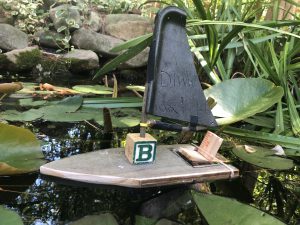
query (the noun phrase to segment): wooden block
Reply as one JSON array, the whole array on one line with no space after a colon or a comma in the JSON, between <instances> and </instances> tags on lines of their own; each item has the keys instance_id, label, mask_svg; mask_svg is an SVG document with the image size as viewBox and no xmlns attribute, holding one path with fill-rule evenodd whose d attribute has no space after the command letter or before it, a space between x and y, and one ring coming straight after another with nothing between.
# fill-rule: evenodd
<instances>
[{"instance_id":1,"label":"wooden block","mask_svg":"<svg viewBox=\"0 0 300 225\"><path fill-rule=\"evenodd\" d=\"M145 137L140 137L140 133L129 133L126 138L125 153L126 156L130 163L134 164L138 164L151 163L155 160L156 154L156 148L157 140L149 134L146 133Z\"/></svg>"},{"instance_id":2,"label":"wooden block","mask_svg":"<svg viewBox=\"0 0 300 225\"><path fill-rule=\"evenodd\" d=\"M223 141L224 140L212 132L208 131L207 132L201 144L198 149L198 152L207 158L208 160L213 161Z\"/></svg>"},{"instance_id":3,"label":"wooden block","mask_svg":"<svg viewBox=\"0 0 300 225\"><path fill-rule=\"evenodd\" d=\"M195 151L195 147L191 146L187 147L184 147L186 148L180 147L178 151L189 160L193 162L200 162L207 163L208 161L205 157L200 154L199 152Z\"/></svg>"}]
</instances>

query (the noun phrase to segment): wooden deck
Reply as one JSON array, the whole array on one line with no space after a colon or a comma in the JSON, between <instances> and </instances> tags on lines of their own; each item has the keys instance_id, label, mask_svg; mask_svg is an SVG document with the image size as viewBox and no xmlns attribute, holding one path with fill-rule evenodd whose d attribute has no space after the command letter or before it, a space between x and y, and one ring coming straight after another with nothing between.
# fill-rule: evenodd
<instances>
[{"instance_id":1,"label":"wooden deck","mask_svg":"<svg viewBox=\"0 0 300 225\"><path fill-rule=\"evenodd\" d=\"M63 179L91 184L104 185L112 185L135 188L153 187L171 185L185 184L234 178L239 175L239 171L234 167L229 165L225 166L221 164L212 164L195 167L192 166L181 157L174 153L174 149L181 147L186 147L191 145L162 145L157 148L156 160L153 164L135 165L131 165L126 158L124 152L124 148L117 148L101 150L73 156L49 163L41 166L40 170L41 174Z\"/></svg>"}]
</instances>

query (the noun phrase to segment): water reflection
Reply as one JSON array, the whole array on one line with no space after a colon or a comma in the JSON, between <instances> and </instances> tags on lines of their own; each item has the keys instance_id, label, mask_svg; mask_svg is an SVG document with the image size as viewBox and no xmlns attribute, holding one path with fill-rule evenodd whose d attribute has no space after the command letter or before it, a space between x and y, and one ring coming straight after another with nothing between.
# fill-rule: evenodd
<instances>
[{"instance_id":1,"label":"water reflection","mask_svg":"<svg viewBox=\"0 0 300 225\"><path fill-rule=\"evenodd\" d=\"M83 187L71 184L61 184L37 175L32 173L31 175L8 178L0 184L0 186L6 182L14 183L14 185L21 185L22 189L10 193L14 194L8 199L0 198L3 203L19 212L23 219L25 225L33 224L37 225L44 224L52 224L50 225L63 224L78 219L86 215L95 214L102 212L110 212L117 218L120 224L133 224L134 216L142 203L164 192L169 192L168 187L162 190L158 189L131 189L111 187ZM37 123L29 128L37 134L42 143L42 149L45 156L46 160L51 161L78 154L109 147L119 147L128 130L120 130L111 135L111 139L107 140L107 135L91 126L84 123L70 124L63 124ZM11 186L4 186L11 191L15 191ZM136 130L131 130L131 132L136 132ZM20 182L23 180L27 182Z\"/></svg>"}]
</instances>

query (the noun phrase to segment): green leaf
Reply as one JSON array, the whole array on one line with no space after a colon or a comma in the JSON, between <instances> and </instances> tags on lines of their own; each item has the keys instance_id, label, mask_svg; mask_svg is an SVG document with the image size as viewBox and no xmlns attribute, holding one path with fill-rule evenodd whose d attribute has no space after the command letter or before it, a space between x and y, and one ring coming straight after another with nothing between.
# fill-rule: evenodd
<instances>
[{"instance_id":1,"label":"green leaf","mask_svg":"<svg viewBox=\"0 0 300 225\"><path fill-rule=\"evenodd\" d=\"M108 213L104 213L106 214L94 215L89 215L82 218L76 221L70 223L67 225L118 225L118 223L112 214Z\"/></svg>"},{"instance_id":2,"label":"green leaf","mask_svg":"<svg viewBox=\"0 0 300 225\"><path fill-rule=\"evenodd\" d=\"M202 20L190 20L187 25L188 27L191 26L195 26L206 25L204 26L213 25L221 25L238 26L242 26L247 27L264 30L267 30L282 34L288 35L293 37L300 38L300 36L296 34L286 31L278 29L276 29L270 26L286 26L290 24L284 23L263 23L259 24L251 23L238 22L234 21L222 21ZM292 24L295 25L299 25L300 21L293 21Z\"/></svg>"},{"instance_id":3,"label":"green leaf","mask_svg":"<svg viewBox=\"0 0 300 225\"><path fill-rule=\"evenodd\" d=\"M42 111L44 120L48 115L54 115L52 114L59 116L59 114L76 112L81 106L83 102L83 100L82 96L74 96L72 97L68 97L64 99L63 100L51 105L43 107L40 108L39 111Z\"/></svg>"},{"instance_id":4,"label":"green leaf","mask_svg":"<svg viewBox=\"0 0 300 225\"><path fill-rule=\"evenodd\" d=\"M256 44L268 41L280 36L281 35L276 33L274 34L268 35L251 39L249 39L252 43ZM244 46L243 42L239 41L233 41L229 43L228 43L224 49L228 49L239 48ZM203 46L195 48L194 49L193 47L192 52L199 51L207 51L209 50L208 46Z\"/></svg>"},{"instance_id":5,"label":"green leaf","mask_svg":"<svg viewBox=\"0 0 300 225\"><path fill-rule=\"evenodd\" d=\"M283 114L282 103L280 100L277 104L277 107L275 121L275 128L274 132L275 134L279 134L284 131L284 121Z\"/></svg>"},{"instance_id":6,"label":"green leaf","mask_svg":"<svg viewBox=\"0 0 300 225\"><path fill-rule=\"evenodd\" d=\"M0 175L8 175L21 174L35 171L39 170L39 167L45 163L43 154L42 154L39 142L36 138L34 134L30 131L26 129L10 125L0 123Z\"/></svg>"},{"instance_id":7,"label":"green leaf","mask_svg":"<svg viewBox=\"0 0 300 225\"><path fill-rule=\"evenodd\" d=\"M122 110L118 109L111 111L116 112L122 111L122 113L116 113L116 117L112 116L113 124L116 127L122 127L135 126L139 124L140 118L140 111L136 109L123 109L126 108L132 108L141 107L143 103L141 98L133 97L109 98L87 98L84 100L84 104L82 104L83 100L82 96L76 96L72 97L68 97L61 101L53 103L47 106L42 107L38 109L31 109L27 111L23 112L19 112L15 110L9 110L5 111L0 114L0 118L5 120L12 121L33 121L38 119L42 119L47 121L58 122L75 122L87 120L96 120L99 124L103 125L103 117L102 110L98 109L109 108L122 108Z\"/></svg>"},{"instance_id":8,"label":"green leaf","mask_svg":"<svg viewBox=\"0 0 300 225\"><path fill-rule=\"evenodd\" d=\"M300 135L300 119L299 114L295 105L293 96L292 95L290 91L291 90L286 90L287 99L289 114L290 114L290 118L292 127L293 133L298 136Z\"/></svg>"},{"instance_id":9,"label":"green leaf","mask_svg":"<svg viewBox=\"0 0 300 225\"><path fill-rule=\"evenodd\" d=\"M225 81L217 84L205 90L205 94L207 98L209 97L213 98L217 102L216 106L212 110L213 116L220 117L215 121L220 125L230 124L247 118L256 114L257 113L262 112L269 108L280 100L283 95L283 88L276 86L271 82L267 80L256 78L239 78Z\"/></svg>"},{"instance_id":10,"label":"green leaf","mask_svg":"<svg viewBox=\"0 0 300 225\"><path fill-rule=\"evenodd\" d=\"M292 160L280 157L274 154L276 153L276 152L270 149L254 146L243 146L239 145L241 146L236 146L233 150L234 154L240 158L241 159L253 165L263 168L275 170L287 170L293 168L294 165Z\"/></svg>"},{"instance_id":11,"label":"green leaf","mask_svg":"<svg viewBox=\"0 0 300 225\"><path fill-rule=\"evenodd\" d=\"M58 122L78 122L86 120L95 120L93 119L101 120L103 116L102 111L97 109L87 108L82 108L82 109L75 111L77 112L67 113L61 113L60 112L59 117L57 113L51 113L47 114L42 118L47 121Z\"/></svg>"},{"instance_id":12,"label":"green leaf","mask_svg":"<svg viewBox=\"0 0 300 225\"><path fill-rule=\"evenodd\" d=\"M249 48L257 60L258 63L261 68L265 73L268 76L266 77L271 76L276 74L272 69L270 66L270 65L265 58L264 56L263 58L263 52L254 44L249 40L247 42L249 46Z\"/></svg>"},{"instance_id":13,"label":"green leaf","mask_svg":"<svg viewBox=\"0 0 300 225\"><path fill-rule=\"evenodd\" d=\"M125 87L129 90L133 90L143 92L145 91L145 86L139 86L129 85L131 86L127 86Z\"/></svg>"},{"instance_id":14,"label":"green leaf","mask_svg":"<svg viewBox=\"0 0 300 225\"><path fill-rule=\"evenodd\" d=\"M298 149L284 149L285 154L289 157L300 157L300 150Z\"/></svg>"},{"instance_id":15,"label":"green leaf","mask_svg":"<svg viewBox=\"0 0 300 225\"><path fill-rule=\"evenodd\" d=\"M212 71L204 57L200 52L201 51L196 51L194 52L196 57L207 74L212 82L215 84L221 82L221 81L217 74ZM192 52L195 47L195 44L191 41L189 43L192 50Z\"/></svg>"},{"instance_id":16,"label":"green leaf","mask_svg":"<svg viewBox=\"0 0 300 225\"><path fill-rule=\"evenodd\" d=\"M29 122L34 121L39 119L43 116L43 112L38 109L31 109L29 110L24 112L20 112L16 110L7 110L0 113L0 119L10 121L16 121Z\"/></svg>"},{"instance_id":17,"label":"green leaf","mask_svg":"<svg viewBox=\"0 0 300 225\"><path fill-rule=\"evenodd\" d=\"M52 118L57 118L55 119L60 120L63 118L67 117L68 113L73 113L77 111L81 106L83 102L83 100L82 96L75 96L71 97L68 97L62 100L63 101L58 101L53 102L47 106L41 107L38 109L31 109L27 111L23 112L19 112L15 110L9 110L5 111L0 114L0 118L5 120L12 121L33 121L38 119L42 119L47 120L56 121L56 120Z\"/></svg>"},{"instance_id":18,"label":"green leaf","mask_svg":"<svg viewBox=\"0 0 300 225\"><path fill-rule=\"evenodd\" d=\"M100 85L76 85L71 88L82 93L101 94L103 95L108 94L112 94L112 88L107 87Z\"/></svg>"},{"instance_id":19,"label":"green leaf","mask_svg":"<svg viewBox=\"0 0 300 225\"><path fill-rule=\"evenodd\" d=\"M67 27L66 26L62 26L58 28L57 31L59 33L67 29Z\"/></svg>"},{"instance_id":20,"label":"green leaf","mask_svg":"<svg viewBox=\"0 0 300 225\"><path fill-rule=\"evenodd\" d=\"M125 103L127 102L123 103L108 103L92 104L85 104L84 103L83 108L95 108L99 109L106 108L135 108L142 107L143 104L142 101L141 102Z\"/></svg>"},{"instance_id":21,"label":"green leaf","mask_svg":"<svg viewBox=\"0 0 300 225\"><path fill-rule=\"evenodd\" d=\"M231 225L284 225L284 223L264 212L257 209L253 207L239 202L233 199L223 197L215 195L199 193L192 190L192 195L193 199L197 206L199 210L209 225L218 225L222 224Z\"/></svg>"},{"instance_id":22,"label":"green leaf","mask_svg":"<svg viewBox=\"0 0 300 225\"><path fill-rule=\"evenodd\" d=\"M227 128L223 130L224 133L237 136L238 137L242 137L242 138L251 140L252 142L269 144L273 146L277 144L283 147L294 149L300 149L300 139L298 138L291 137L280 135L269 133L257 131L254 131L243 129L231 127L225 127Z\"/></svg>"},{"instance_id":23,"label":"green leaf","mask_svg":"<svg viewBox=\"0 0 300 225\"><path fill-rule=\"evenodd\" d=\"M109 97L105 97L101 98L84 98L83 103L84 107L87 104L98 104L115 103L140 103L142 102L141 98L135 97L123 97L113 98Z\"/></svg>"},{"instance_id":24,"label":"green leaf","mask_svg":"<svg viewBox=\"0 0 300 225\"><path fill-rule=\"evenodd\" d=\"M0 216L1 220L0 221L0 225L23 225L23 223L21 217L15 212L4 207L5 206L0 205Z\"/></svg>"},{"instance_id":25,"label":"green leaf","mask_svg":"<svg viewBox=\"0 0 300 225\"><path fill-rule=\"evenodd\" d=\"M152 37L153 34L152 33L150 34L143 35L133 39L129 40L124 43L121 44L117 46L112 49L111 48L111 52L115 52L116 53L121 51L124 50L128 49L137 45L149 38Z\"/></svg>"},{"instance_id":26,"label":"green leaf","mask_svg":"<svg viewBox=\"0 0 300 225\"><path fill-rule=\"evenodd\" d=\"M232 40L234 38L239 35L237 34L242 31L244 27L240 26L236 26L223 38L216 53L216 54L213 59L212 64L213 66L216 63L221 53L225 48ZM247 23L251 22L255 19L253 18L252 18L248 20L245 22Z\"/></svg>"},{"instance_id":27,"label":"green leaf","mask_svg":"<svg viewBox=\"0 0 300 225\"><path fill-rule=\"evenodd\" d=\"M32 98L28 98L26 99L20 99L19 101L19 105L22 106L28 106L33 107L46 105L49 102L45 100L39 100L35 101L34 102Z\"/></svg>"},{"instance_id":28,"label":"green leaf","mask_svg":"<svg viewBox=\"0 0 300 225\"><path fill-rule=\"evenodd\" d=\"M93 78L94 79L107 73L115 69L116 69L117 66L127 61L135 56L149 46L152 40L152 36L149 36L149 37L145 39L137 45L133 46L126 51L110 61L106 64L97 72Z\"/></svg>"}]
</instances>

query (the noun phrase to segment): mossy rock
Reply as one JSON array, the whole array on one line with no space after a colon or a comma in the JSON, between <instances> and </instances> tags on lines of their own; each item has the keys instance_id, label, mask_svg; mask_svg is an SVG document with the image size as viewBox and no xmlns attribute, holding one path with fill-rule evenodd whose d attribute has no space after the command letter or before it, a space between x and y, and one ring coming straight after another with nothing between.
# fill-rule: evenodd
<instances>
[{"instance_id":1,"label":"mossy rock","mask_svg":"<svg viewBox=\"0 0 300 225\"><path fill-rule=\"evenodd\" d=\"M41 59L37 65L33 68L32 73L33 77L34 77L40 82L46 82L55 83L58 79L60 83L65 81L67 83L72 75L69 70L70 66L70 62L68 62L60 57L62 56L57 54L46 53L44 52Z\"/></svg>"},{"instance_id":2,"label":"mossy rock","mask_svg":"<svg viewBox=\"0 0 300 225\"><path fill-rule=\"evenodd\" d=\"M22 49L18 49L5 53L6 59L8 63L7 64L7 68L5 69L12 71L30 71L33 67L37 65L41 59L41 52L37 46L32 46L34 47L29 47Z\"/></svg>"}]
</instances>

